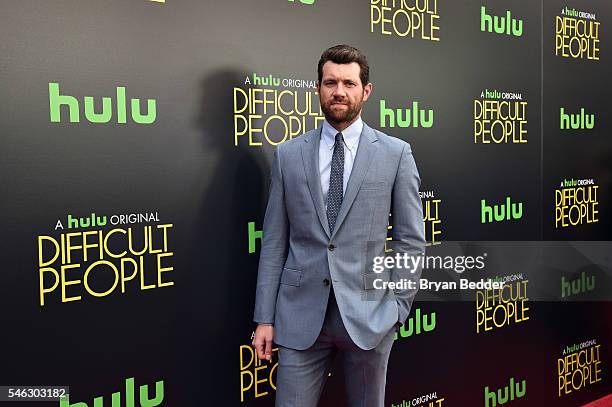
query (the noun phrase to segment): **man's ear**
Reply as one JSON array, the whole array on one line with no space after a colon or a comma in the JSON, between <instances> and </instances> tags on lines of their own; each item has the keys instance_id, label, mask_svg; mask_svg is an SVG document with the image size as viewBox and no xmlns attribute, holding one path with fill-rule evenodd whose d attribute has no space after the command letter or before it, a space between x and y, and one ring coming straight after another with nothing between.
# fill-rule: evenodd
<instances>
[{"instance_id":1,"label":"man's ear","mask_svg":"<svg viewBox=\"0 0 612 407\"><path fill-rule=\"evenodd\" d=\"M372 83L368 83L368 84L364 86L364 90L363 99L364 102L367 101L367 100L372 92L373 88L373 87Z\"/></svg>"},{"instance_id":2,"label":"man's ear","mask_svg":"<svg viewBox=\"0 0 612 407\"><path fill-rule=\"evenodd\" d=\"M319 94L320 92L320 84L318 80L316 82L316 89Z\"/></svg>"}]
</instances>

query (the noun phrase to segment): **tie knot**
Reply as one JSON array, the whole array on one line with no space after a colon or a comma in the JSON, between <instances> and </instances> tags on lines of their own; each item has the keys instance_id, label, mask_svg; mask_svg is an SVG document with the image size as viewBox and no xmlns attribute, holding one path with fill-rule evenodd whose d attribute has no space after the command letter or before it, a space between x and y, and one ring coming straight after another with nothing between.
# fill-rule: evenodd
<instances>
[{"instance_id":1,"label":"tie knot","mask_svg":"<svg viewBox=\"0 0 612 407\"><path fill-rule=\"evenodd\" d=\"M335 141L336 143L338 142L342 142L343 140L343 136L341 132L338 132L335 137Z\"/></svg>"}]
</instances>

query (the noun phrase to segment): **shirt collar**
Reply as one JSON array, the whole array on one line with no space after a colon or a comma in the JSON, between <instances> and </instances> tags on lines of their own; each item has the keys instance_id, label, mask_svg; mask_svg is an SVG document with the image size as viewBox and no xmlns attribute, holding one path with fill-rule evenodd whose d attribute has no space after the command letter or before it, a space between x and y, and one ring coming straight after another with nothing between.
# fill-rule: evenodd
<instances>
[{"instance_id":1,"label":"shirt collar","mask_svg":"<svg viewBox=\"0 0 612 407\"><path fill-rule=\"evenodd\" d=\"M360 116L359 118L348 127L342 131L343 137L345 144L350 151L354 152L358 145L358 142L363 129L363 122ZM321 135L322 140L324 141L327 147L331 150L333 149L335 141L335 137L338 132L334 127L329 124L327 120L324 120Z\"/></svg>"}]
</instances>

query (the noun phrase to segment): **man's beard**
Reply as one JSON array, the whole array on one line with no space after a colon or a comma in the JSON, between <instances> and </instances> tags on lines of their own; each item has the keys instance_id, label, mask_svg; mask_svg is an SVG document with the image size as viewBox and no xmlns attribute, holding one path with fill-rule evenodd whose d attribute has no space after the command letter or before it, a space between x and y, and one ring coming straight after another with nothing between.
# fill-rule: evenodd
<instances>
[{"instance_id":1,"label":"man's beard","mask_svg":"<svg viewBox=\"0 0 612 407\"><path fill-rule=\"evenodd\" d=\"M336 101L332 101L327 104L321 104L321 108L327 121L333 124L338 124L349 123L353 121L357 116L361 110L363 103L362 99L358 101L354 104L344 104L348 108L344 110L335 110L330 106Z\"/></svg>"}]
</instances>

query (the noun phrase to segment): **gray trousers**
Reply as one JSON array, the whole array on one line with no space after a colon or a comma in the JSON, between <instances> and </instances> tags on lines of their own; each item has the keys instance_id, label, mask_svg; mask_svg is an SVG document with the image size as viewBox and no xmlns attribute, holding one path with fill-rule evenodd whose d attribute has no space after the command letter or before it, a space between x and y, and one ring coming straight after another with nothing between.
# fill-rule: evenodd
<instances>
[{"instance_id":1,"label":"gray trousers","mask_svg":"<svg viewBox=\"0 0 612 407\"><path fill-rule=\"evenodd\" d=\"M384 407L387 365L391 349L394 342L395 327L391 329L378 346L370 350L364 350L355 345L344 327L332 288L322 329L315 343L307 350L297 350L279 346L279 364L277 374L276 407L316 407L335 355L341 353L345 375L346 398L350 407Z\"/></svg>"}]
</instances>

